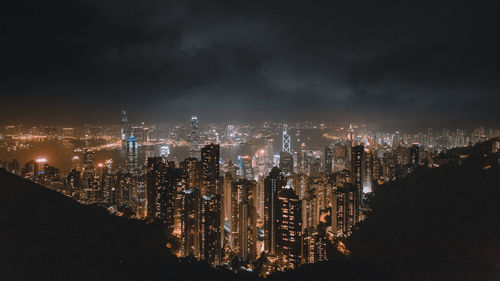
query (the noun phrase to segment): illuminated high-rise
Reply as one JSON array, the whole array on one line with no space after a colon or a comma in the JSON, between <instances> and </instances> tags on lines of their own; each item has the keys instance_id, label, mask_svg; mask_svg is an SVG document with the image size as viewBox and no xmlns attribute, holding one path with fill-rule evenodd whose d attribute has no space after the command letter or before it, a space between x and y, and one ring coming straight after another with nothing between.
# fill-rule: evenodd
<instances>
[{"instance_id":1,"label":"illuminated high-rise","mask_svg":"<svg viewBox=\"0 0 500 281\"><path fill-rule=\"evenodd\" d=\"M302 212L303 230L310 228L316 228L319 223L320 215L320 205L318 201L318 196L314 193L318 192L315 190L317 189L309 188L306 192L302 200Z\"/></svg>"},{"instance_id":2,"label":"illuminated high-rise","mask_svg":"<svg viewBox=\"0 0 500 281\"><path fill-rule=\"evenodd\" d=\"M365 178L365 153L363 145L358 145L353 147L352 146L351 155L351 166L352 182L357 193L358 200L362 205L363 199L363 186ZM360 218L356 217L356 219L357 220Z\"/></svg>"},{"instance_id":3,"label":"illuminated high-rise","mask_svg":"<svg viewBox=\"0 0 500 281\"><path fill-rule=\"evenodd\" d=\"M325 146L325 151L324 155L325 159L325 164L324 168L325 176L328 177L332 172L333 174L334 164L334 151L332 147L328 146L326 148Z\"/></svg>"},{"instance_id":4,"label":"illuminated high-rise","mask_svg":"<svg viewBox=\"0 0 500 281\"><path fill-rule=\"evenodd\" d=\"M165 170L165 164L162 157L153 157L147 159L146 192L147 218L152 219L156 217L157 209L157 196L158 192L165 184L165 176L164 178Z\"/></svg>"},{"instance_id":5,"label":"illuminated high-rise","mask_svg":"<svg viewBox=\"0 0 500 281\"><path fill-rule=\"evenodd\" d=\"M202 196L206 193L219 194L221 193L219 185L220 185L220 163L219 165L220 157L220 148L218 144L211 144L204 146L201 150L201 160L203 171L203 179Z\"/></svg>"},{"instance_id":6,"label":"illuminated high-rise","mask_svg":"<svg viewBox=\"0 0 500 281\"><path fill-rule=\"evenodd\" d=\"M291 186L288 185L278 193L277 206L277 219L276 242L276 254L282 262L284 269L297 269L301 262L302 230L302 209L301 202Z\"/></svg>"},{"instance_id":7,"label":"illuminated high-rise","mask_svg":"<svg viewBox=\"0 0 500 281\"><path fill-rule=\"evenodd\" d=\"M282 152L291 153L291 140L290 136L287 131L287 127L285 124L284 127L282 137Z\"/></svg>"},{"instance_id":8,"label":"illuminated high-rise","mask_svg":"<svg viewBox=\"0 0 500 281\"><path fill-rule=\"evenodd\" d=\"M94 165L95 155L94 151L90 150L85 150L83 156L83 166L82 177L84 178L88 178L93 177L95 173L95 169Z\"/></svg>"},{"instance_id":9,"label":"illuminated high-rise","mask_svg":"<svg viewBox=\"0 0 500 281\"><path fill-rule=\"evenodd\" d=\"M202 196L201 200L200 221L200 255L201 259L210 264L217 265L220 263L222 257L221 236L222 227L221 222L221 196L216 194L207 193L206 195Z\"/></svg>"},{"instance_id":10,"label":"illuminated high-rise","mask_svg":"<svg viewBox=\"0 0 500 281\"><path fill-rule=\"evenodd\" d=\"M332 232L336 235L349 235L352 228L358 221L360 210L360 202L359 191L352 183L351 177L349 173L338 172L333 175L334 188L331 194L331 198L332 228Z\"/></svg>"},{"instance_id":11,"label":"illuminated high-rise","mask_svg":"<svg viewBox=\"0 0 500 281\"><path fill-rule=\"evenodd\" d=\"M238 171L239 177L240 179L253 180L253 172L252 157L248 156L238 156L237 162L239 167Z\"/></svg>"},{"instance_id":12,"label":"illuminated high-rise","mask_svg":"<svg viewBox=\"0 0 500 281\"><path fill-rule=\"evenodd\" d=\"M179 168L185 171L185 172L187 176L188 186L191 187L196 187L198 188L203 186L202 182L203 174L203 170L202 163L196 158L187 158L179 164Z\"/></svg>"},{"instance_id":13,"label":"illuminated high-rise","mask_svg":"<svg viewBox=\"0 0 500 281\"><path fill-rule=\"evenodd\" d=\"M127 142L128 137L130 132L127 113L125 110L122 110L121 113L121 138L122 148L126 148Z\"/></svg>"},{"instance_id":14,"label":"illuminated high-rise","mask_svg":"<svg viewBox=\"0 0 500 281\"><path fill-rule=\"evenodd\" d=\"M198 133L199 128L198 121L198 117L196 116L192 116L190 120L189 144L190 148L190 157L194 157L197 158L199 150L199 131Z\"/></svg>"},{"instance_id":15,"label":"illuminated high-rise","mask_svg":"<svg viewBox=\"0 0 500 281\"><path fill-rule=\"evenodd\" d=\"M77 171L81 171L82 169L81 161L79 156L73 156L72 159L72 169L73 169Z\"/></svg>"},{"instance_id":16,"label":"illuminated high-rise","mask_svg":"<svg viewBox=\"0 0 500 281\"><path fill-rule=\"evenodd\" d=\"M127 154L127 172L133 175L137 174L138 170L138 146L136 138L134 136L130 136L127 140L126 150Z\"/></svg>"},{"instance_id":17,"label":"illuminated high-rise","mask_svg":"<svg viewBox=\"0 0 500 281\"><path fill-rule=\"evenodd\" d=\"M180 254L184 257L192 256L197 257L199 256L199 225L200 203L200 191L196 188L189 188L180 192L181 198L180 202L181 208L180 207L181 213L180 223L181 227L181 250Z\"/></svg>"},{"instance_id":18,"label":"illuminated high-rise","mask_svg":"<svg viewBox=\"0 0 500 281\"><path fill-rule=\"evenodd\" d=\"M278 192L286 185L286 181L280 169L276 167L274 167L264 181L264 250L271 254L275 254L276 248L277 219Z\"/></svg>"},{"instance_id":19,"label":"illuminated high-rise","mask_svg":"<svg viewBox=\"0 0 500 281\"><path fill-rule=\"evenodd\" d=\"M324 232L320 232L314 228L306 228L303 234L302 257L302 263L311 264L326 261L326 242L327 238Z\"/></svg>"},{"instance_id":20,"label":"illuminated high-rise","mask_svg":"<svg viewBox=\"0 0 500 281\"><path fill-rule=\"evenodd\" d=\"M187 176L184 170L175 167L173 163L169 162L164 172L164 184L159 186L157 198L157 212L156 217L166 224L167 228L172 232L175 224L176 210L176 196L182 191L188 189L187 184Z\"/></svg>"},{"instance_id":21,"label":"illuminated high-rise","mask_svg":"<svg viewBox=\"0 0 500 281\"><path fill-rule=\"evenodd\" d=\"M255 194L256 186L255 182L244 179L240 179L239 181L232 183L231 194L231 221L230 225L231 233L231 247L238 255L241 260L250 262L256 260L256 242L257 234L256 221Z\"/></svg>"},{"instance_id":22,"label":"illuminated high-rise","mask_svg":"<svg viewBox=\"0 0 500 281\"><path fill-rule=\"evenodd\" d=\"M285 152L281 152L280 154L279 167L284 174L288 176L293 174L293 164L294 166L293 156L291 153Z\"/></svg>"}]
</instances>

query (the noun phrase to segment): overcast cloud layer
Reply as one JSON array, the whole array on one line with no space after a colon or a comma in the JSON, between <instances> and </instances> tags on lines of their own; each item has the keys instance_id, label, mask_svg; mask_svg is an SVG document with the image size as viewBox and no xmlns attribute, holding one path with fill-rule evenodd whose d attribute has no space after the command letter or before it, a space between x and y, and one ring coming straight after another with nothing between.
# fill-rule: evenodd
<instances>
[{"instance_id":1,"label":"overcast cloud layer","mask_svg":"<svg viewBox=\"0 0 500 281\"><path fill-rule=\"evenodd\" d=\"M89 122L99 120L118 123L119 109L126 108L135 119L166 121L182 120L194 112L206 120L307 119L370 121L409 123L432 122L463 124L498 124L500 99L500 26L498 1L308 1L148 1L114 0L17 1L4 4L0 14L3 29L0 47L0 121L53 122Z\"/></svg>"}]
</instances>

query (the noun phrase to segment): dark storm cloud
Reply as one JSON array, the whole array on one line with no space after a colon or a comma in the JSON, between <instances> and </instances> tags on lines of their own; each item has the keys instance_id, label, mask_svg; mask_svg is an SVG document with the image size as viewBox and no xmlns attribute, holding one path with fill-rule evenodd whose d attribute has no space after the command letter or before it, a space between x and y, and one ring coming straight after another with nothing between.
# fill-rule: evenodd
<instances>
[{"instance_id":1,"label":"dark storm cloud","mask_svg":"<svg viewBox=\"0 0 500 281\"><path fill-rule=\"evenodd\" d=\"M0 13L5 28L1 44L0 91L3 98L0 120L54 121L62 117L66 120L83 121L115 118L117 110L123 107L139 118L165 120L183 118L193 112L215 119L287 118L381 120L438 119L456 121L493 121L498 118L500 45L497 2L415 1L263 1L81 1L11 1Z\"/></svg>"}]
</instances>

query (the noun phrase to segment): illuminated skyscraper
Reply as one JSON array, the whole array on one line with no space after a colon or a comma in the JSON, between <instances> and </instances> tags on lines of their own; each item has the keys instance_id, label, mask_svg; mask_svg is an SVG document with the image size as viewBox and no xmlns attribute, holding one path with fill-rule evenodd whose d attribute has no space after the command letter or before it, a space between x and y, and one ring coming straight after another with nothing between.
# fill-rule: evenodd
<instances>
[{"instance_id":1,"label":"illuminated skyscraper","mask_svg":"<svg viewBox=\"0 0 500 281\"><path fill-rule=\"evenodd\" d=\"M163 146L161 146L160 149L160 156L166 158L169 156L170 152L170 147L167 145Z\"/></svg>"},{"instance_id":2,"label":"illuminated skyscraper","mask_svg":"<svg viewBox=\"0 0 500 281\"><path fill-rule=\"evenodd\" d=\"M140 219L146 218L147 214L146 184L145 179L145 178L141 176L138 176L134 178L135 188L132 190L134 190L133 199L133 203L132 207L136 217Z\"/></svg>"},{"instance_id":3,"label":"illuminated skyscraper","mask_svg":"<svg viewBox=\"0 0 500 281\"><path fill-rule=\"evenodd\" d=\"M199 150L199 131L198 133L199 128L198 121L198 117L196 116L192 116L190 122L189 144L190 146L190 157L194 157L197 158Z\"/></svg>"},{"instance_id":4,"label":"illuminated skyscraper","mask_svg":"<svg viewBox=\"0 0 500 281\"><path fill-rule=\"evenodd\" d=\"M325 165L324 169L325 175L327 178L332 172L333 174L334 162L334 152L332 147L328 146L326 147L325 148L325 155L324 153L325 161Z\"/></svg>"},{"instance_id":5,"label":"illuminated skyscraper","mask_svg":"<svg viewBox=\"0 0 500 281\"><path fill-rule=\"evenodd\" d=\"M287 127L285 124L284 127L282 141L282 152L291 153L291 140L290 136L287 131Z\"/></svg>"},{"instance_id":6,"label":"illuminated skyscraper","mask_svg":"<svg viewBox=\"0 0 500 281\"><path fill-rule=\"evenodd\" d=\"M301 201L295 193L291 186L288 185L280 191L278 195L276 245L276 253L282 262L284 269L297 269L301 262L302 230L302 210Z\"/></svg>"},{"instance_id":7,"label":"illuminated skyscraper","mask_svg":"<svg viewBox=\"0 0 500 281\"><path fill-rule=\"evenodd\" d=\"M219 195L209 193L202 197L200 215L200 253L201 259L210 264L214 265L218 265L222 259L221 244L221 196Z\"/></svg>"},{"instance_id":8,"label":"illuminated skyscraper","mask_svg":"<svg viewBox=\"0 0 500 281\"><path fill-rule=\"evenodd\" d=\"M363 185L365 177L365 160L364 145L358 145L353 147L352 146L351 168L352 178L354 186L358 194L357 197L362 206L363 198ZM356 221L360 218L356 217Z\"/></svg>"},{"instance_id":9,"label":"illuminated skyscraper","mask_svg":"<svg viewBox=\"0 0 500 281\"><path fill-rule=\"evenodd\" d=\"M138 169L137 165L138 161L138 145L135 137L134 136L130 136L127 140L127 147L126 145L127 153L127 172L133 175L137 174L137 169Z\"/></svg>"},{"instance_id":10,"label":"illuminated skyscraper","mask_svg":"<svg viewBox=\"0 0 500 281\"><path fill-rule=\"evenodd\" d=\"M281 152L280 155L279 167L284 174L288 176L293 174L293 165L294 163L292 154L287 152Z\"/></svg>"},{"instance_id":11,"label":"illuminated skyscraper","mask_svg":"<svg viewBox=\"0 0 500 281\"><path fill-rule=\"evenodd\" d=\"M249 156L238 156L237 160L239 168L238 172L239 176L240 179L253 180L253 171L252 158Z\"/></svg>"},{"instance_id":12,"label":"illuminated skyscraper","mask_svg":"<svg viewBox=\"0 0 500 281\"><path fill-rule=\"evenodd\" d=\"M335 187L331 195L332 221L332 232L336 235L349 235L352 227L358 222L359 214L360 210L359 191L352 183L349 173L340 173L338 172L333 175Z\"/></svg>"},{"instance_id":13,"label":"illuminated skyscraper","mask_svg":"<svg viewBox=\"0 0 500 281\"><path fill-rule=\"evenodd\" d=\"M326 260L326 235L313 228L307 228L304 232L303 236L302 259L302 263L310 264L315 263L321 262Z\"/></svg>"},{"instance_id":14,"label":"illuminated skyscraper","mask_svg":"<svg viewBox=\"0 0 500 281\"><path fill-rule=\"evenodd\" d=\"M165 183L164 172L165 174L165 164L161 157L147 158L147 170L146 191L147 213L147 218L152 219L156 217L157 209L157 198L158 190L162 188Z\"/></svg>"},{"instance_id":15,"label":"illuminated skyscraper","mask_svg":"<svg viewBox=\"0 0 500 281\"><path fill-rule=\"evenodd\" d=\"M187 175L188 185L190 187L197 187L195 188L203 187L202 181L203 175L203 170L202 163L196 158L187 158L179 164L179 168L184 170Z\"/></svg>"},{"instance_id":16,"label":"illuminated skyscraper","mask_svg":"<svg viewBox=\"0 0 500 281\"><path fill-rule=\"evenodd\" d=\"M280 169L276 167L274 167L264 181L264 238L265 236L264 247L265 251L271 254L275 254L276 248L277 208L277 204L278 192L286 185L286 181Z\"/></svg>"},{"instance_id":17,"label":"illuminated skyscraper","mask_svg":"<svg viewBox=\"0 0 500 281\"><path fill-rule=\"evenodd\" d=\"M318 196L314 193L317 193L315 189L309 188L306 193L302 201L302 212L303 230L311 228L316 228L319 223L320 213L320 206L318 200Z\"/></svg>"},{"instance_id":18,"label":"illuminated skyscraper","mask_svg":"<svg viewBox=\"0 0 500 281\"><path fill-rule=\"evenodd\" d=\"M89 150L84 152L83 167L82 179L82 183L81 187L84 191L80 198L80 202L87 204L97 203L97 193L99 188L99 184L96 175L96 171L94 165L95 153Z\"/></svg>"},{"instance_id":19,"label":"illuminated skyscraper","mask_svg":"<svg viewBox=\"0 0 500 281\"><path fill-rule=\"evenodd\" d=\"M373 176L374 168L373 170L374 164L374 159L372 151L366 148L365 152L364 171L365 169L364 175L363 190L363 194L370 193L372 192Z\"/></svg>"},{"instance_id":20,"label":"illuminated skyscraper","mask_svg":"<svg viewBox=\"0 0 500 281\"><path fill-rule=\"evenodd\" d=\"M94 152L90 150L85 150L83 156L83 161L82 180L84 181L88 181L88 180L93 178L95 174L94 159L95 161L95 154ZM81 187L86 188L86 185Z\"/></svg>"},{"instance_id":21,"label":"illuminated skyscraper","mask_svg":"<svg viewBox=\"0 0 500 281\"><path fill-rule=\"evenodd\" d=\"M206 193L219 194L221 193L219 185L220 179L220 165L219 152L220 148L218 144L210 144L205 146L201 150L201 160L203 171L203 179L202 196Z\"/></svg>"},{"instance_id":22,"label":"illuminated skyscraper","mask_svg":"<svg viewBox=\"0 0 500 281\"><path fill-rule=\"evenodd\" d=\"M239 256L240 260L251 262L255 261L257 254L256 250L257 240L257 233L256 222L257 216L253 198L245 198L239 205L239 216L238 220L239 225L238 229L239 235L239 244L238 242L239 250Z\"/></svg>"},{"instance_id":23,"label":"illuminated skyscraper","mask_svg":"<svg viewBox=\"0 0 500 281\"><path fill-rule=\"evenodd\" d=\"M176 195L180 192L184 190L188 189L187 184L187 176L184 170L176 168L174 163L169 162L165 170L164 175L164 185L159 186L157 198L157 212L156 217L166 224L169 230L173 231L175 221L176 211Z\"/></svg>"},{"instance_id":24,"label":"illuminated skyscraper","mask_svg":"<svg viewBox=\"0 0 500 281\"><path fill-rule=\"evenodd\" d=\"M78 193L80 185L81 178L80 175L81 175L79 171L75 169L72 169L69 173L66 179L66 183L69 190L68 189L68 194L70 194L73 198L78 199Z\"/></svg>"},{"instance_id":25,"label":"illuminated skyscraper","mask_svg":"<svg viewBox=\"0 0 500 281\"><path fill-rule=\"evenodd\" d=\"M79 156L73 156L72 161L72 169L76 170L77 171L81 171L82 169L81 161Z\"/></svg>"},{"instance_id":26,"label":"illuminated skyscraper","mask_svg":"<svg viewBox=\"0 0 500 281\"><path fill-rule=\"evenodd\" d=\"M181 191L181 209L181 256L185 257L190 256L199 257L199 228L200 194L199 190L196 188L190 188L185 190Z\"/></svg>"},{"instance_id":27,"label":"illuminated skyscraper","mask_svg":"<svg viewBox=\"0 0 500 281\"><path fill-rule=\"evenodd\" d=\"M256 222L256 211L254 199L256 186L255 182L243 179L232 183L231 194L231 222L230 226L231 232L231 247L234 252L238 253L240 260L247 261L254 261L256 257L256 239L257 235Z\"/></svg>"},{"instance_id":28,"label":"illuminated skyscraper","mask_svg":"<svg viewBox=\"0 0 500 281\"><path fill-rule=\"evenodd\" d=\"M127 140L129 136L129 126L127 112L124 110L122 110L121 113L121 138L122 148L126 148L127 144Z\"/></svg>"},{"instance_id":29,"label":"illuminated skyscraper","mask_svg":"<svg viewBox=\"0 0 500 281\"><path fill-rule=\"evenodd\" d=\"M354 130L352 126L352 124L349 125L349 126L347 139L351 141L355 140L354 139Z\"/></svg>"}]
</instances>

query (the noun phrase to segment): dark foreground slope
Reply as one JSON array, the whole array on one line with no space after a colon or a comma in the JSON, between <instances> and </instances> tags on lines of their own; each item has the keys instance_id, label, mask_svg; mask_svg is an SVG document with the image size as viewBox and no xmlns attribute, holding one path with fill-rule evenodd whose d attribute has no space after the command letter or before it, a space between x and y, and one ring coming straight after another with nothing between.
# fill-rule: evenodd
<instances>
[{"instance_id":1,"label":"dark foreground slope","mask_svg":"<svg viewBox=\"0 0 500 281\"><path fill-rule=\"evenodd\" d=\"M292 273L279 274L273 279L280 280L321 280L325 279L332 280L468 280L474 281L487 280L500 280L500 158L498 153L485 155L480 146L472 149L460 149L442 157L450 163L434 169L421 169L404 179L381 186L370 200L369 205L372 210L367 215L367 219L358 225L353 234L346 242L351 251L349 258L330 261L320 265L305 266Z\"/></svg>"},{"instance_id":2,"label":"dark foreground slope","mask_svg":"<svg viewBox=\"0 0 500 281\"><path fill-rule=\"evenodd\" d=\"M442 280L500 280L500 171L498 154L486 156L471 152L461 166L454 162L437 169L421 169L412 176L392 184L386 185L376 192L370 203L372 210L368 215L368 219L359 224L349 241L349 246L356 261L382 269L392 280Z\"/></svg>"},{"instance_id":3,"label":"dark foreground slope","mask_svg":"<svg viewBox=\"0 0 500 281\"><path fill-rule=\"evenodd\" d=\"M168 252L163 239L164 230L159 226L109 215L104 209L94 206L85 206L61 195L6 172L0 168L0 280L197 280L203 276L203 280L228 279L233 277L231 273L215 271L207 266L195 263L180 263Z\"/></svg>"}]
</instances>

